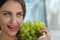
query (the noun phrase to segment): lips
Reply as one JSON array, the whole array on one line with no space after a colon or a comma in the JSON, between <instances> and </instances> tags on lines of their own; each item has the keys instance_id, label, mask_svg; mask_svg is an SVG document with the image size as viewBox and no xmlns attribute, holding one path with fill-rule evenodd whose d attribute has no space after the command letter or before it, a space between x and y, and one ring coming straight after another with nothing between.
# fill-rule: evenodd
<instances>
[{"instance_id":1,"label":"lips","mask_svg":"<svg viewBox=\"0 0 60 40\"><path fill-rule=\"evenodd\" d=\"M8 29L11 31L16 31L18 28L18 26L16 25L7 25Z\"/></svg>"}]
</instances>

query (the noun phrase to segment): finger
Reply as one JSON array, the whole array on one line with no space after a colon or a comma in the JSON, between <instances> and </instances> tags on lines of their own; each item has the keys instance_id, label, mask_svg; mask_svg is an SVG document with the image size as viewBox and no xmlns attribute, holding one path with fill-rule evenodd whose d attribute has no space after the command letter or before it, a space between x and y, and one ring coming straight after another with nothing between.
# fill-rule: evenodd
<instances>
[{"instance_id":1,"label":"finger","mask_svg":"<svg viewBox=\"0 0 60 40\"><path fill-rule=\"evenodd\" d=\"M48 28L44 28L39 31L41 34L41 32L45 32L46 35L47 33L47 35L51 33L49 32Z\"/></svg>"}]
</instances>

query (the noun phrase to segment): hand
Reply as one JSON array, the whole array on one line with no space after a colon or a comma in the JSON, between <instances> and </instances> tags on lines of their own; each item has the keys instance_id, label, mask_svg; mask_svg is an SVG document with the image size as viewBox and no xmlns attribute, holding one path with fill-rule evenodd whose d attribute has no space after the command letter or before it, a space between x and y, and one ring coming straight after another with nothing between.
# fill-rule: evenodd
<instances>
[{"instance_id":1,"label":"hand","mask_svg":"<svg viewBox=\"0 0 60 40\"><path fill-rule=\"evenodd\" d=\"M51 40L50 32L49 32L48 28L44 28L39 31L40 32L45 32L45 37L43 36L40 37L36 40Z\"/></svg>"}]
</instances>

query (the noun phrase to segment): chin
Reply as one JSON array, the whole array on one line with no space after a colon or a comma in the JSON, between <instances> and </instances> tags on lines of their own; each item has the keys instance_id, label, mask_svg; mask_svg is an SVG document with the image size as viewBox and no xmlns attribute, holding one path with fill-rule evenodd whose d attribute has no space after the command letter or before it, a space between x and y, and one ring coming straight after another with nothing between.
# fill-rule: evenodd
<instances>
[{"instance_id":1,"label":"chin","mask_svg":"<svg viewBox=\"0 0 60 40\"><path fill-rule=\"evenodd\" d=\"M11 33L8 35L12 36L16 36L16 33Z\"/></svg>"},{"instance_id":2,"label":"chin","mask_svg":"<svg viewBox=\"0 0 60 40\"><path fill-rule=\"evenodd\" d=\"M9 32L8 34L11 36L16 36L17 32Z\"/></svg>"}]
</instances>

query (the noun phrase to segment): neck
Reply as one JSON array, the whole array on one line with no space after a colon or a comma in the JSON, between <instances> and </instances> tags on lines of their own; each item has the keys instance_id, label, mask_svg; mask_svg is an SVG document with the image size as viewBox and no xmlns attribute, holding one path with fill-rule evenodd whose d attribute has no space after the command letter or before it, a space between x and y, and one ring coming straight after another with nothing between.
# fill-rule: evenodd
<instances>
[{"instance_id":1,"label":"neck","mask_svg":"<svg viewBox=\"0 0 60 40\"><path fill-rule=\"evenodd\" d=\"M1 33L0 38L2 40L17 40L17 37L15 36L11 36L4 33Z\"/></svg>"}]
</instances>

